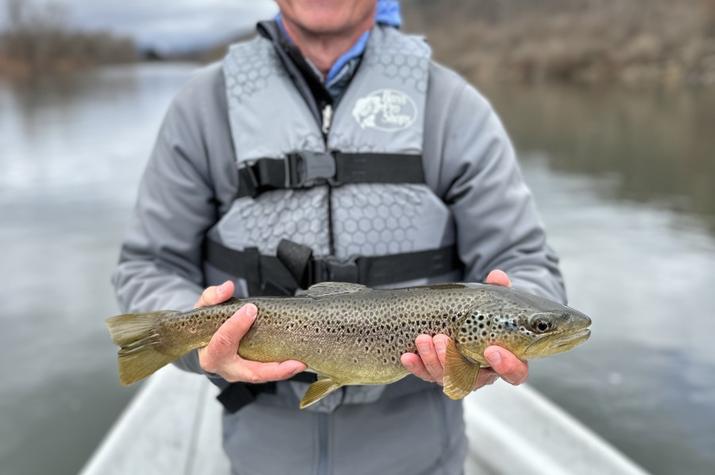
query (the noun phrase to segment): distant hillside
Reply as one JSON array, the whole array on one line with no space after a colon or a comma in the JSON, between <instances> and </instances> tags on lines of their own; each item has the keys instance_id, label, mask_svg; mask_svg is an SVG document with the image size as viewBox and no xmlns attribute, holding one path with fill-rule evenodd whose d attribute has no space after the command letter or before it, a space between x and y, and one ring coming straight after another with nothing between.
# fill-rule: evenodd
<instances>
[{"instance_id":1,"label":"distant hillside","mask_svg":"<svg viewBox=\"0 0 715 475\"><path fill-rule=\"evenodd\" d=\"M529 82L555 81L592 84L608 83L678 85L715 85L715 0L414 0L403 4L408 30L426 34L437 58L471 77L491 80Z\"/></svg>"},{"instance_id":2,"label":"distant hillside","mask_svg":"<svg viewBox=\"0 0 715 475\"><path fill-rule=\"evenodd\" d=\"M65 11L57 5L51 3L39 5L27 0L6 0L5 4L9 27L7 31L0 33L0 75L24 78L39 72L43 74L74 71L81 68L99 65L130 62L138 59L137 49L132 39L120 37L104 32L81 32L68 29L65 25Z\"/></svg>"}]
</instances>

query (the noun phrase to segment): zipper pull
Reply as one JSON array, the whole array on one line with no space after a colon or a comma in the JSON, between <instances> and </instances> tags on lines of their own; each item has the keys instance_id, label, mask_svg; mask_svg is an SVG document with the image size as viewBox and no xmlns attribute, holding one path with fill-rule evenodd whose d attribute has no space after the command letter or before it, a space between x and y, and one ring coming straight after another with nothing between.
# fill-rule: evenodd
<instances>
[{"instance_id":1,"label":"zipper pull","mask_svg":"<svg viewBox=\"0 0 715 475\"><path fill-rule=\"evenodd\" d=\"M333 110L331 104L326 104L322 111L322 131L324 135L327 135L330 129L332 120Z\"/></svg>"}]
</instances>

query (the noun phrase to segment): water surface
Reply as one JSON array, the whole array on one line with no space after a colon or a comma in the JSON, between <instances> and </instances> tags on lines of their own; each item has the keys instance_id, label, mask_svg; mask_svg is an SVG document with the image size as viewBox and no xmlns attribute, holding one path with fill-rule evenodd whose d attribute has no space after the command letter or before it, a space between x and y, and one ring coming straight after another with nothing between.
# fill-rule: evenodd
<instances>
[{"instance_id":1,"label":"water surface","mask_svg":"<svg viewBox=\"0 0 715 475\"><path fill-rule=\"evenodd\" d=\"M134 391L118 387L114 351L104 328L103 318L118 313L109 279L129 217L139 178L168 103L196 66L171 65L110 69L63 80L13 86L0 84L0 253L0 349L3 364L0 368L0 471L4 474L77 473Z\"/></svg>"},{"instance_id":2,"label":"water surface","mask_svg":"<svg viewBox=\"0 0 715 475\"><path fill-rule=\"evenodd\" d=\"M715 98L710 93L668 94L558 89L503 89L484 87L510 130L522 157L524 174L533 189L552 242L561 255L572 304L595 317L592 341L571 353L531 364L533 384L654 473L707 473L715 464L715 351L711 342L715 331L715 191L715 168L712 158L715 142L707 127L715 122ZM103 319L117 311L109 281L143 167L169 100L191 75L192 65L141 66L105 70L64 81L20 86L0 85L0 245L4 250L0 258L0 357L6 363L0 367L0 465L3 473L74 473L80 468L133 392L117 385L114 351L103 327Z\"/></svg>"},{"instance_id":3,"label":"water surface","mask_svg":"<svg viewBox=\"0 0 715 475\"><path fill-rule=\"evenodd\" d=\"M484 87L511 132L522 157L524 173L536 197L552 242L561 256L571 304L594 317L592 340L570 354L532 364L531 383L655 474L709 473L715 465L715 351L712 340L715 335L715 187L715 136L710 132L715 121L715 92L696 91L682 93L588 90L561 88L505 89Z\"/></svg>"}]
</instances>

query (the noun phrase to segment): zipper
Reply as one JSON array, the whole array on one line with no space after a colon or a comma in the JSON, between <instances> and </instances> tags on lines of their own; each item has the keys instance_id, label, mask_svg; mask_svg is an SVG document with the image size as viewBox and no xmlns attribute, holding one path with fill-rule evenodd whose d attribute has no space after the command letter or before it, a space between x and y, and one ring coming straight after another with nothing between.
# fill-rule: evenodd
<instances>
[{"instance_id":1,"label":"zipper","mask_svg":"<svg viewBox=\"0 0 715 475\"><path fill-rule=\"evenodd\" d=\"M328 136L332 125L333 113L333 108L331 102L325 102L321 110L322 121L321 128L326 149L329 153ZM328 238L329 254L334 256L335 254L334 234L332 200L332 186L328 186L327 207Z\"/></svg>"},{"instance_id":2,"label":"zipper","mask_svg":"<svg viewBox=\"0 0 715 475\"><path fill-rule=\"evenodd\" d=\"M329 133L332 123L333 109L331 103L326 103L322 110L322 125L321 129L327 146L327 137Z\"/></svg>"},{"instance_id":3,"label":"zipper","mask_svg":"<svg viewBox=\"0 0 715 475\"><path fill-rule=\"evenodd\" d=\"M319 455L317 470L317 475L328 475L328 470L329 466L328 461L329 426L329 415L325 413L318 413L318 433Z\"/></svg>"}]
</instances>

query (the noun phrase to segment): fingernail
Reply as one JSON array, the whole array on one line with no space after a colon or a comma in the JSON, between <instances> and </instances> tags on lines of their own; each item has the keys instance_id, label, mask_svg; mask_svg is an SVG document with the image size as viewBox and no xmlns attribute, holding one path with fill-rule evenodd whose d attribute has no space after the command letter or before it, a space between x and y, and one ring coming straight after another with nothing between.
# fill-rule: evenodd
<instances>
[{"instance_id":1,"label":"fingernail","mask_svg":"<svg viewBox=\"0 0 715 475\"><path fill-rule=\"evenodd\" d=\"M255 318L257 314L257 308L255 305L251 304L247 304L245 307L245 312L247 317L251 318Z\"/></svg>"},{"instance_id":2,"label":"fingernail","mask_svg":"<svg viewBox=\"0 0 715 475\"><path fill-rule=\"evenodd\" d=\"M219 290L222 292L227 291L229 287L230 281L227 281L220 285Z\"/></svg>"}]
</instances>

